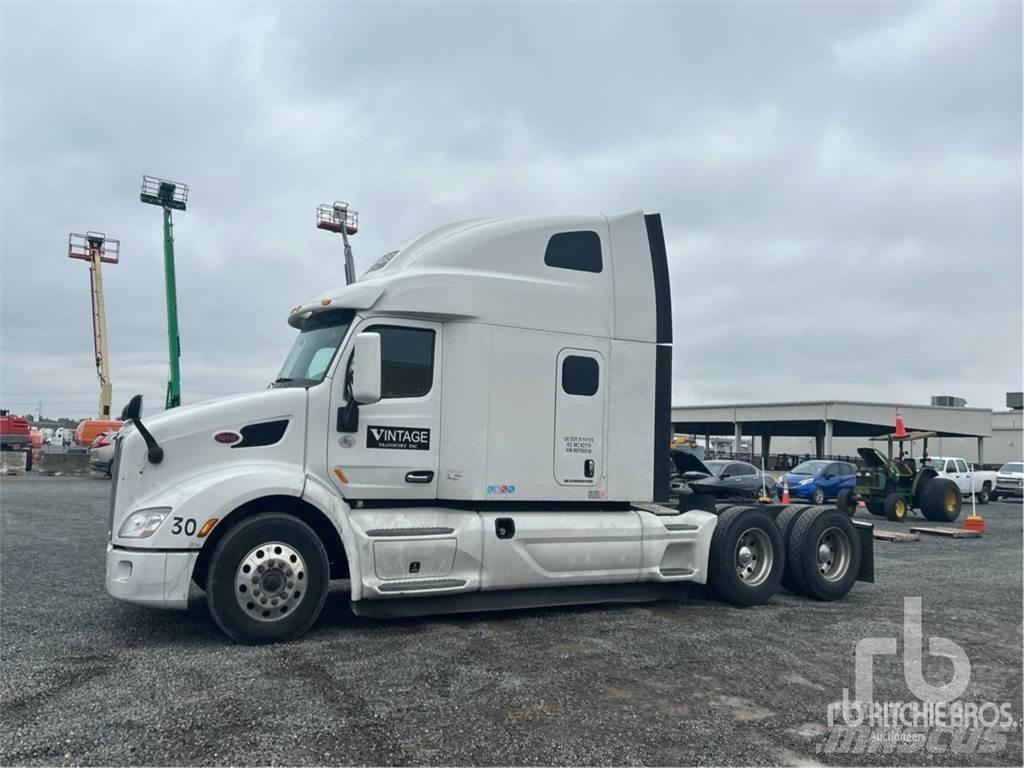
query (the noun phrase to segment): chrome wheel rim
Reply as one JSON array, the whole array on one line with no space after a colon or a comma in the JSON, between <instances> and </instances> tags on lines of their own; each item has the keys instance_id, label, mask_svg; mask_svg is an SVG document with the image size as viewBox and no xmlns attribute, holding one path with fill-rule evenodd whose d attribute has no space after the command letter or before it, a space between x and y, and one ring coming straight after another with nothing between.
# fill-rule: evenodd
<instances>
[{"instance_id":1,"label":"chrome wheel rim","mask_svg":"<svg viewBox=\"0 0 1024 768\"><path fill-rule=\"evenodd\" d=\"M774 553L772 544L766 533L758 528L749 528L741 534L738 539L735 554L735 564L738 576L743 583L752 587L758 586L766 580L772 568L774 557Z\"/></svg>"},{"instance_id":2,"label":"chrome wheel rim","mask_svg":"<svg viewBox=\"0 0 1024 768\"><path fill-rule=\"evenodd\" d=\"M813 492L812 499L814 503L820 505L824 503L825 499L825 495L822 489L818 488Z\"/></svg>"},{"instance_id":3,"label":"chrome wheel rim","mask_svg":"<svg viewBox=\"0 0 1024 768\"><path fill-rule=\"evenodd\" d=\"M252 549L238 564L235 581L235 595L239 606L247 616L257 621L268 623L279 621L292 614L305 598L306 586L305 580L306 566L299 552L283 542L268 542Z\"/></svg>"},{"instance_id":4,"label":"chrome wheel rim","mask_svg":"<svg viewBox=\"0 0 1024 768\"><path fill-rule=\"evenodd\" d=\"M846 532L837 527L830 527L823 532L819 538L816 546L817 564L818 571L827 581L834 582L841 580L847 573L851 558L851 547L849 538Z\"/></svg>"}]
</instances>

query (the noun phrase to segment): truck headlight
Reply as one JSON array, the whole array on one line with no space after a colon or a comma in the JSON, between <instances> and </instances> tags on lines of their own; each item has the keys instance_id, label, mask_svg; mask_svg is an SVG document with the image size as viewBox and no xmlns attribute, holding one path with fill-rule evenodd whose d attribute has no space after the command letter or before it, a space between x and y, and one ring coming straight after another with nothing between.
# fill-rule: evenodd
<instances>
[{"instance_id":1,"label":"truck headlight","mask_svg":"<svg viewBox=\"0 0 1024 768\"><path fill-rule=\"evenodd\" d=\"M124 538L146 538L152 535L170 512L172 508L166 507L138 510L127 517L119 529L118 536Z\"/></svg>"}]
</instances>

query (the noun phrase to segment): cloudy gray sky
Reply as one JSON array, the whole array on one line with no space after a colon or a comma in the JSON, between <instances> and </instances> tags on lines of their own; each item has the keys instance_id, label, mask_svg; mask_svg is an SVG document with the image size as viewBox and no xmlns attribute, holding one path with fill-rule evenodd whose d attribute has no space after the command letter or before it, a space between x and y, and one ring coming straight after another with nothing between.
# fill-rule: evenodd
<instances>
[{"instance_id":1,"label":"cloudy gray sky","mask_svg":"<svg viewBox=\"0 0 1024 768\"><path fill-rule=\"evenodd\" d=\"M925 403L931 394L964 395L972 405L1001 407L1005 391L1022 387L1021 6L1016 2L644 4L430 3L35 3L0 4L0 268L2 272L0 403L17 410L86 416L96 407L86 264L66 258L67 233L98 229L122 240L122 262L105 270L115 409L134 392L145 392L150 413L162 406L167 366L159 210L137 201L143 172L189 182L191 209L176 218L184 402L265 386L275 374L293 336L284 319L290 306L344 280L339 241L312 226L316 203L348 198L360 212L362 229L354 240L358 273L391 245L433 226L464 217L646 209L663 213L670 257L675 326L674 403L679 404L775 399L847 398Z\"/></svg>"}]
</instances>

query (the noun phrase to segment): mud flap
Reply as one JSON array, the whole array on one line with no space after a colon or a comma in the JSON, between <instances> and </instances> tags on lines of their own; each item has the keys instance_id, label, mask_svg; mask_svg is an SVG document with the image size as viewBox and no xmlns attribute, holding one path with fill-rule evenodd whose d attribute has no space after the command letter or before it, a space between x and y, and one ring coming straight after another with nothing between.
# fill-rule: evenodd
<instances>
[{"instance_id":1,"label":"mud flap","mask_svg":"<svg viewBox=\"0 0 1024 768\"><path fill-rule=\"evenodd\" d=\"M861 559L857 580L874 584L874 577L873 524L865 521L852 520L861 544Z\"/></svg>"}]
</instances>

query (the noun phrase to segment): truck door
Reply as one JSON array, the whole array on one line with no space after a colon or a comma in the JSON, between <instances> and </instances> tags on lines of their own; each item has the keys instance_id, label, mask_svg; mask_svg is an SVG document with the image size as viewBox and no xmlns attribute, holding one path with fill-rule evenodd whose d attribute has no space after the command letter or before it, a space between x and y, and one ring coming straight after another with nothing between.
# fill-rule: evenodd
<instances>
[{"instance_id":1,"label":"truck door","mask_svg":"<svg viewBox=\"0 0 1024 768\"><path fill-rule=\"evenodd\" d=\"M557 357L555 403L554 476L559 485L592 486L599 484L604 472L605 361L598 351L566 348L560 351Z\"/></svg>"},{"instance_id":2,"label":"truck door","mask_svg":"<svg viewBox=\"0 0 1024 768\"><path fill-rule=\"evenodd\" d=\"M962 494L966 495L972 493L972 483L973 477L969 468L963 459L956 459L951 462L955 463L958 480Z\"/></svg>"},{"instance_id":3,"label":"truck door","mask_svg":"<svg viewBox=\"0 0 1024 768\"><path fill-rule=\"evenodd\" d=\"M441 395L440 366L442 335L440 324L420 321L372 318L361 322L356 332L375 332L381 335L381 400L374 404L360 405L357 430L353 432L339 431L338 412L347 402L343 376L338 376L331 397L332 426L328 446L328 473L336 487L346 499L431 499L436 498ZM342 361L343 371L353 364L350 351L347 360Z\"/></svg>"}]
</instances>

